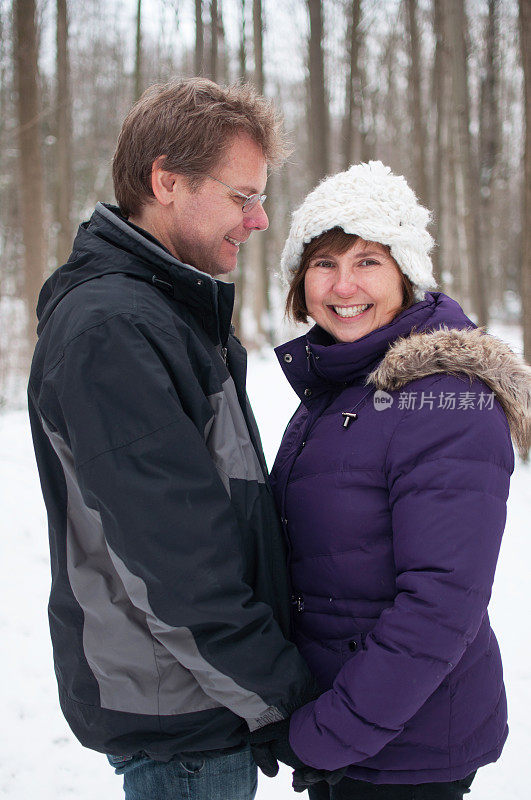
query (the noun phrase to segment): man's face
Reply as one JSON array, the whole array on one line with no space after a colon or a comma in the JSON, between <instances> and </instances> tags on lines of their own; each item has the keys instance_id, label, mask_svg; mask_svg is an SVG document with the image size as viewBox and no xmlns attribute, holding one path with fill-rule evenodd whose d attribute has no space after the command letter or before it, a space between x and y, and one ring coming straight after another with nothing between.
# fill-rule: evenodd
<instances>
[{"instance_id":1,"label":"man's face","mask_svg":"<svg viewBox=\"0 0 531 800\"><path fill-rule=\"evenodd\" d=\"M196 191L192 191L186 181L181 181L178 194L166 216L163 242L179 260L213 276L230 273L235 269L240 244L246 241L254 230L265 230L268 226L268 218L261 204L244 213L242 207L244 200L224 185L207 177ZM239 134L234 137L217 167L212 169L212 176L246 195L264 193L267 179L267 164L260 147L247 134Z\"/></svg>"}]
</instances>

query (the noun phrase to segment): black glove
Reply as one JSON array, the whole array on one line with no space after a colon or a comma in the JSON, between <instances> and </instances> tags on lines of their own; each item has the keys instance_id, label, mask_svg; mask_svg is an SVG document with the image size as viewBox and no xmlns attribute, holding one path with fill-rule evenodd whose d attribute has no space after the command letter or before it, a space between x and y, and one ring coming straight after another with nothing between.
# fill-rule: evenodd
<instances>
[{"instance_id":1,"label":"black glove","mask_svg":"<svg viewBox=\"0 0 531 800\"><path fill-rule=\"evenodd\" d=\"M292 785L295 792L301 793L313 785L320 782L325 781L330 785L336 785L344 776L348 767L344 767L333 771L321 770L306 767L303 769L296 769L293 775Z\"/></svg>"},{"instance_id":2,"label":"black glove","mask_svg":"<svg viewBox=\"0 0 531 800\"><path fill-rule=\"evenodd\" d=\"M307 765L302 762L291 748L289 741L289 719L283 720L263 727L251 733L249 739L254 760L261 771L268 777L273 777L279 772L278 760L296 769L308 769Z\"/></svg>"}]
</instances>

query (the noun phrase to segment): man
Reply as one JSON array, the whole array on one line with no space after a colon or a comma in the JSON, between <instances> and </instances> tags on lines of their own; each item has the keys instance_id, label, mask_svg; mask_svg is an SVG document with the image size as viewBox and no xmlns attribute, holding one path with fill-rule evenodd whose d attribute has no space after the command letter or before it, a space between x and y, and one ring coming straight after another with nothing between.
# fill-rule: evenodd
<instances>
[{"instance_id":1,"label":"man","mask_svg":"<svg viewBox=\"0 0 531 800\"><path fill-rule=\"evenodd\" d=\"M118 207L98 204L89 222L80 226L70 259L44 284L38 305L39 335L29 382L29 404L34 444L49 520L52 572L49 614L61 708L81 744L106 754L124 780L126 797L248 800L256 791L256 770L248 746L249 735L264 743L279 735L292 711L315 696L315 682L289 639L289 609L284 544L275 514L259 438L245 392L246 353L230 332L234 287L213 278L235 269L240 245L269 224L263 206L268 164L280 160L283 145L272 107L248 86L222 88L206 80L194 79L150 88L133 108L123 124L112 168Z\"/></svg>"}]
</instances>

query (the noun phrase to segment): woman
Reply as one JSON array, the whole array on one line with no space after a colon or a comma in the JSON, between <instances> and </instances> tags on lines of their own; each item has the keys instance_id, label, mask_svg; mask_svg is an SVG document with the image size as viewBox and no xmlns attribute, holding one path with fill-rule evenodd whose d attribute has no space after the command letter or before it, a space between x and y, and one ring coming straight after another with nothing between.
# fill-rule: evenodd
<instances>
[{"instance_id":1,"label":"woman","mask_svg":"<svg viewBox=\"0 0 531 800\"><path fill-rule=\"evenodd\" d=\"M277 348L278 360L302 403L286 430L273 470L274 490L289 542L296 642L324 690L321 697L292 714L289 742L298 757L315 770L349 768L335 787L322 782L310 787L310 798L387 798L392 799L463 798L478 768L499 758L508 730L500 652L486 613L505 520L509 480L514 464L510 430L523 454L529 448L530 370L502 343L478 330L453 299L427 290L435 288L430 257L429 212L420 206L404 179L379 162L369 162L324 180L305 200L294 216L282 259L283 272L290 282L287 309L296 320L317 323L308 334Z\"/></svg>"}]
</instances>

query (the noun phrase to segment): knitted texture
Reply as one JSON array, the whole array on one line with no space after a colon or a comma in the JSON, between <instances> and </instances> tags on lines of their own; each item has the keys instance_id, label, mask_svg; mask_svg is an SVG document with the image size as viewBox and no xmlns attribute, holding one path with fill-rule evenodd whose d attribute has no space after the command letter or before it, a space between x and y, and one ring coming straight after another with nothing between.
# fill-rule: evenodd
<instances>
[{"instance_id":1,"label":"knitted texture","mask_svg":"<svg viewBox=\"0 0 531 800\"><path fill-rule=\"evenodd\" d=\"M299 267L304 246L317 236L334 227L341 227L346 233L358 235L365 240L387 245L401 270L413 282L416 301L424 299L425 290L436 288L431 259L429 253L435 243L426 228L430 221L430 212L420 204L404 177L392 174L391 169L378 160L351 166L348 170L326 178L307 196L300 207L293 214L291 227L281 258L281 274L288 284Z\"/></svg>"}]
</instances>

